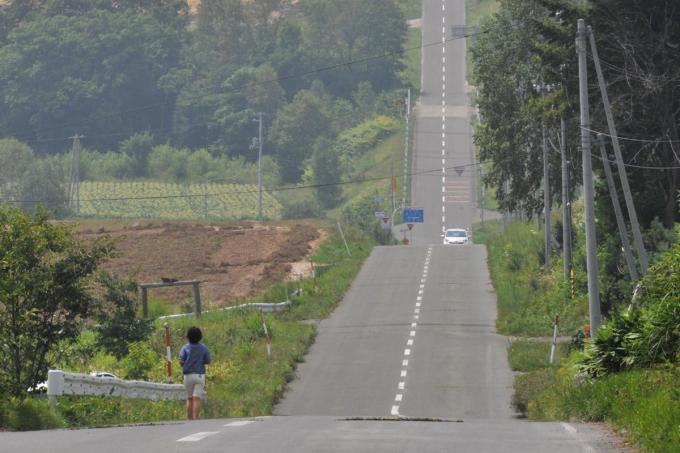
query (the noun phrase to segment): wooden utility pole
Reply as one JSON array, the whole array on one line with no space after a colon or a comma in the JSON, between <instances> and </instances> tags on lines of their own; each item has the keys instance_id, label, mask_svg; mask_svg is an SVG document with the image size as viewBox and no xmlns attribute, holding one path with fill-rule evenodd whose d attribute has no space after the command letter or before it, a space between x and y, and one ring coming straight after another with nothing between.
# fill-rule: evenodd
<instances>
[{"instance_id":1,"label":"wooden utility pole","mask_svg":"<svg viewBox=\"0 0 680 453\"><path fill-rule=\"evenodd\" d=\"M594 205L594 193L591 156L590 127L588 91L587 56L586 42L587 32L584 19L578 19L577 26L576 46L578 57L579 82L580 100L580 115L583 181L586 243L586 257L590 322L591 334L594 338L601 323L601 317L598 280L598 265Z\"/></svg>"},{"instance_id":2,"label":"wooden utility pole","mask_svg":"<svg viewBox=\"0 0 680 453\"><path fill-rule=\"evenodd\" d=\"M608 186L613 205L618 229L624 252L624 254L630 277L632 281L637 281L639 278L634 261L628 236L620 205L615 183L611 170L608 156L606 150L605 138L603 134L598 134L597 138L600 149L601 156Z\"/></svg>"},{"instance_id":3,"label":"wooden utility pole","mask_svg":"<svg viewBox=\"0 0 680 453\"><path fill-rule=\"evenodd\" d=\"M609 130L616 159L617 167L621 182L634 240L642 275L646 274L648 270L648 257L645 249L631 192L624 163L622 157L616 128L600 63L598 53L592 28L589 25L588 30L592 54L598 79L600 90Z\"/></svg>"},{"instance_id":4,"label":"wooden utility pole","mask_svg":"<svg viewBox=\"0 0 680 453\"><path fill-rule=\"evenodd\" d=\"M568 161L566 153L566 122L563 116L561 119L561 136L560 145L561 159L562 181L562 197L563 223L562 227L563 239L563 266L564 280L568 281L570 277L572 266L572 253L571 206L569 190L569 182Z\"/></svg>"}]
</instances>

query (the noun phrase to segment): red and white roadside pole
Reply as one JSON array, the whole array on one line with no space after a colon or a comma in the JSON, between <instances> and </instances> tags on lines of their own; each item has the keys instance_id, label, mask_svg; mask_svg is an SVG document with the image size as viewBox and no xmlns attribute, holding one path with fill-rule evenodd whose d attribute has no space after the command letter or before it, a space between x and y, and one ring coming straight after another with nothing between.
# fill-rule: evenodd
<instances>
[{"instance_id":1,"label":"red and white roadside pole","mask_svg":"<svg viewBox=\"0 0 680 453\"><path fill-rule=\"evenodd\" d=\"M170 327L168 323L164 323L165 331L165 338L166 352L167 370L167 374L168 380L172 380L172 363L171 348L171 344Z\"/></svg>"}]
</instances>

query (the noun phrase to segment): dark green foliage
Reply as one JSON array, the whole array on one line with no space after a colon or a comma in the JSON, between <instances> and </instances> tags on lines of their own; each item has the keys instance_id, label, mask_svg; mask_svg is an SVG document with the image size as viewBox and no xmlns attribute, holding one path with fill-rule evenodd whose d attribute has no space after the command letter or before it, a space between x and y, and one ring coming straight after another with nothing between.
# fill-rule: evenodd
<instances>
[{"instance_id":1,"label":"dark green foliage","mask_svg":"<svg viewBox=\"0 0 680 453\"><path fill-rule=\"evenodd\" d=\"M649 273L641 282L640 294L631 310L613 316L598 332L592 343L586 347L584 356L580 362L582 372L594 377L627 369L653 366L660 363L677 363L680 357L680 243L676 243L674 247L665 253L659 261L651 268Z\"/></svg>"},{"instance_id":2,"label":"dark green foliage","mask_svg":"<svg viewBox=\"0 0 680 453\"><path fill-rule=\"evenodd\" d=\"M128 354L130 344L148 339L153 329L150 320L139 319L137 303L133 296L137 291L137 283L132 280L120 280L105 272L99 274L99 283L103 286L104 293L99 304L97 316L98 325L94 328L97 334L97 345L120 359Z\"/></svg>"},{"instance_id":3,"label":"dark green foliage","mask_svg":"<svg viewBox=\"0 0 680 453\"><path fill-rule=\"evenodd\" d=\"M345 208L342 213L344 222L353 225L382 245L386 245L394 243L394 238L390 229L383 229L381 225L382 220L375 217L375 212L383 207L378 206L372 197L367 197Z\"/></svg>"},{"instance_id":4,"label":"dark green foliage","mask_svg":"<svg viewBox=\"0 0 680 453\"><path fill-rule=\"evenodd\" d=\"M342 174L339 155L330 140L322 139L315 146L315 150L311 160L311 165L314 176L314 182L316 186L317 197L322 208L327 209L331 209L337 206L341 200L342 194L342 188L340 184L342 178Z\"/></svg>"},{"instance_id":5,"label":"dark green foliage","mask_svg":"<svg viewBox=\"0 0 680 453\"><path fill-rule=\"evenodd\" d=\"M32 150L26 145L14 139L0 139L0 199L11 202L14 206L29 211L34 211L41 205L51 210L57 215L64 215L67 205L66 182L61 160L54 158L36 159Z\"/></svg>"},{"instance_id":6,"label":"dark green foliage","mask_svg":"<svg viewBox=\"0 0 680 453\"><path fill-rule=\"evenodd\" d=\"M113 251L109 241L99 241L87 248L76 241L73 231L66 225L52 223L44 213L28 215L16 210L0 206L0 247L0 337L4 339L0 346L0 361L5 364L0 370L0 386L4 393L23 399L27 389L45 380L49 364L49 354L61 340L76 338L83 321L93 312L94 300L88 291L88 281L99 265Z\"/></svg>"}]
</instances>

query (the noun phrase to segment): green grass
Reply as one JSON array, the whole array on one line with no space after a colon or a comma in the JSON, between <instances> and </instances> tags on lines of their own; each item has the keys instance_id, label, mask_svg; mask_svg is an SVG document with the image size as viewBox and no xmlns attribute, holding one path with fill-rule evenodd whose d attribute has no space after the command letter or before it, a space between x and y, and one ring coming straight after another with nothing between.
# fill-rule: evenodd
<instances>
[{"instance_id":1,"label":"green grass","mask_svg":"<svg viewBox=\"0 0 680 453\"><path fill-rule=\"evenodd\" d=\"M680 442L680 367L631 371L612 374L599 379L575 384L570 375L554 374L549 382L528 405L528 416L533 419L542 420L561 420L576 419L588 421L607 422L622 430L631 441L645 451L657 453L677 453Z\"/></svg>"},{"instance_id":2,"label":"green grass","mask_svg":"<svg viewBox=\"0 0 680 453\"><path fill-rule=\"evenodd\" d=\"M270 415L275 404L283 394L287 383L293 379L296 364L302 361L316 334L316 327L300 321L311 319L321 319L329 315L348 289L375 243L347 224L343 228L353 256L348 257L343 242L335 230L330 230L330 236L312 257L319 270L315 285L312 279L302 281L303 295L292 299L291 311L278 314L265 314L272 347L272 358L268 359L261 314L253 310L219 311L205 313L198 319L191 317L170 319L173 357L185 341L184 336L188 326L197 325L203 330L205 343L211 350L214 362L207 368L207 386L208 400L201 412L204 418ZM23 406L4 407L0 412L0 425L14 429L35 429L50 427L96 426L183 419L186 413L181 402L92 397L60 398L56 411L51 411L43 400L27 399L28 410ZM89 353L85 361L83 352L88 349L82 345L79 353L65 354L64 362L55 364L63 369L78 372L87 372L94 369L111 371L124 379L130 358L119 360L102 352ZM147 373L147 380L159 382L165 381L165 362L164 329L160 320L147 346L157 358ZM268 292L250 301L280 300L286 288L283 283L270 288ZM173 369L173 382L181 383L181 370L175 361ZM84 345L91 335L84 335L79 342Z\"/></svg>"},{"instance_id":3,"label":"green grass","mask_svg":"<svg viewBox=\"0 0 680 453\"><path fill-rule=\"evenodd\" d=\"M499 4L499 0L466 0L466 17L468 25L477 26L481 24L482 20L497 11Z\"/></svg>"},{"instance_id":4,"label":"green grass","mask_svg":"<svg viewBox=\"0 0 680 453\"><path fill-rule=\"evenodd\" d=\"M422 45L422 34L420 29L410 28L407 33L407 39L404 47L406 50L403 61L406 66L401 75L402 79L412 87L412 98L415 99L419 93L421 88L421 59L422 49L420 48Z\"/></svg>"},{"instance_id":5,"label":"green grass","mask_svg":"<svg viewBox=\"0 0 680 453\"><path fill-rule=\"evenodd\" d=\"M413 19L420 18L422 14L422 0L398 0L397 2L402 11L402 12L407 19Z\"/></svg>"},{"instance_id":6,"label":"green grass","mask_svg":"<svg viewBox=\"0 0 680 453\"><path fill-rule=\"evenodd\" d=\"M551 346L551 342L547 341L539 341L531 339L518 339L513 340L508 350L508 358L511 369L515 371L525 372L538 370L550 366L549 361ZM558 343L556 347L554 361L554 366L558 365L562 359L568 355L568 344L562 343Z\"/></svg>"},{"instance_id":7,"label":"green grass","mask_svg":"<svg viewBox=\"0 0 680 453\"><path fill-rule=\"evenodd\" d=\"M515 222L509 224L505 232L491 237L487 242L489 270L492 282L496 291L498 312L497 327L500 333L509 335L530 336L546 336L552 334L552 320L556 315L560 316L560 331L571 335L588 320L587 296L579 292L574 300L570 299L569 283L563 281L561 275L561 263L557 260L553 259L553 268L548 272L543 271L541 267L543 248L543 234L529 223ZM582 279L582 270L577 270L577 280Z\"/></svg>"},{"instance_id":8,"label":"green grass","mask_svg":"<svg viewBox=\"0 0 680 453\"><path fill-rule=\"evenodd\" d=\"M394 197L398 202L401 198L402 183L401 173L403 165L403 158L404 136L403 127L399 130L382 141L373 149L365 153L355 162L354 169L355 178L361 178L365 179L382 178L378 180L370 181L359 184L349 184L344 187L343 197L345 201L336 209L329 211L329 215L337 219L344 208L368 196L382 196L384 200L384 209L391 212L391 185L390 176L393 174L398 177L398 187Z\"/></svg>"},{"instance_id":9,"label":"green grass","mask_svg":"<svg viewBox=\"0 0 680 453\"><path fill-rule=\"evenodd\" d=\"M80 217L116 219L132 219L149 218L173 220L203 220L207 214L208 220L235 220L254 219L257 215L258 190L256 185L238 184L177 184L149 181L127 182L108 182L86 181L80 184ZM263 215L269 219L279 219L281 212L281 204L270 194L266 192L263 195Z\"/></svg>"}]
</instances>

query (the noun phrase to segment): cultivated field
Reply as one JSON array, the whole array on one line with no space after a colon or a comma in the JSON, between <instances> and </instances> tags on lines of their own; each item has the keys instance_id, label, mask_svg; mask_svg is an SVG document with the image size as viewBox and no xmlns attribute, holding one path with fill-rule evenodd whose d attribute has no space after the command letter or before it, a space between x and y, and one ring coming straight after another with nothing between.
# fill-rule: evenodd
<instances>
[{"instance_id":1,"label":"cultivated field","mask_svg":"<svg viewBox=\"0 0 680 453\"><path fill-rule=\"evenodd\" d=\"M80 184L80 216L85 217L115 219L217 220L241 220L257 218L258 190L257 185L239 184L177 184L157 182L104 182L86 181ZM263 216L268 219L280 219L281 205L271 194L263 192Z\"/></svg>"}]
</instances>

